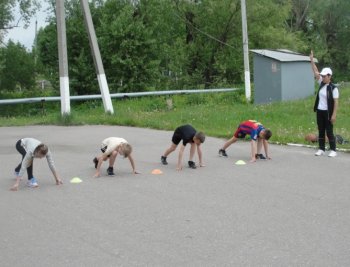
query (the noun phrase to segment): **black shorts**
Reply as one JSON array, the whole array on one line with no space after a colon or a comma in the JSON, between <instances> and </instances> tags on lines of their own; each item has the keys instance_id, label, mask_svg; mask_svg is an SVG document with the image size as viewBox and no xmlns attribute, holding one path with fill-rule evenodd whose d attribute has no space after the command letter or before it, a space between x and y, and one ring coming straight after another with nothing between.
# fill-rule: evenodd
<instances>
[{"instance_id":1,"label":"black shorts","mask_svg":"<svg viewBox=\"0 0 350 267\"><path fill-rule=\"evenodd\" d=\"M175 131L172 138L172 142L176 145L178 145L182 139L181 133L179 133L176 131Z\"/></svg>"}]
</instances>

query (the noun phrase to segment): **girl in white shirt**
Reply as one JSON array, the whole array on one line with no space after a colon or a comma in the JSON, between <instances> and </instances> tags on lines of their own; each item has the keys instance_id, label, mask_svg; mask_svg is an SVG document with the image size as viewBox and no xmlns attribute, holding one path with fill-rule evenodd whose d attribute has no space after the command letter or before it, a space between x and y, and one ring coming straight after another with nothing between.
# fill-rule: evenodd
<instances>
[{"instance_id":1,"label":"girl in white shirt","mask_svg":"<svg viewBox=\"0 0 350 267\"><path fill-rule=\"evenodd\" d=\"M36 139L32 138L24 138L17 141L16 146L17 151L22 155L22 160L16 168L15 167L16 180L15 184L11 188L12 191L17 191L18 189L19 183L23 175L25 170L27 170L28 179L27 186L34 188L38 186L37 180L33 175L33 164L34 158L41 158L46 157L49 167L54 176L57 185L62 184L62 180L57 173L51 153L47 146L40 141Z\"/></svg>"}]
</instances>

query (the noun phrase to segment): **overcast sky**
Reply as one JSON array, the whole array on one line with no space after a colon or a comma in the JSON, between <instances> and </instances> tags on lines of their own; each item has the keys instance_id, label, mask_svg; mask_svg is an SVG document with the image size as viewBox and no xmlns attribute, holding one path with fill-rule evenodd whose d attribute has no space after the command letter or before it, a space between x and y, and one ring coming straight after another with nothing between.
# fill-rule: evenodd
<instances>
[{"instance_id":1,"label":"overcast sky","mask_svg":"<svg viewBox=\"0 0 350 267\"><path fill-rule=\"evenodd\" d=\"M24 29L23 25L23 21L22 24L20 21L19 27L9 30L6 36L5 37L5 42L6 42L10 39L14 41L14 42L18 42L22 44L29 50L31 50L34 43L35 33L35 22L37 19L38 26L38 30L48 24L46 23L47 13L47 3L44 1L42 1L42 7L32 19L28 28ZM19 14L17 11L16 22L19 18Z\"/></svg>"}]
</instances>

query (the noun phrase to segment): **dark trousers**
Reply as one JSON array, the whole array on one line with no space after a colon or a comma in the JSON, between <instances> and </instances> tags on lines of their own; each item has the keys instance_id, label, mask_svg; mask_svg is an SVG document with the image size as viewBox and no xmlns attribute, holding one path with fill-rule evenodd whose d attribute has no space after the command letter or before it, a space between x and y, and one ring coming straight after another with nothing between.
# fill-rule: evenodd
<instances>
[{"instance_id":1,"label":"dark trousers","mask_svg":"<svg viewBox=\"0 0 350 267\"><path fill-rule=\"evenodd\" d=\"M26 152L24 148L23 148L21 144L21 140L18 140L16 144L16 148L18 152L22 155L22 159L18 166L15 168L15 172L19 172L21 168L22 164L22 162L26 154ZM33 162L27 169L28 180L32 178L33 178Z\"/></svg>"},{"instance_id":2,"label":"dark trousers","mask_svg":"<svg viewBox=\"0 0 350 267\"><path fill-rule=\"evenodd\" d=\"M326 110L317 110L317 122L319 134L318 135L319 149L325 151L325 134L326 132L329 141L330 149L335 151L336 149L336 144L334 135L333 130L333 125L329 119L328 118L328 111Z\"/></svg>"}]
</instances>

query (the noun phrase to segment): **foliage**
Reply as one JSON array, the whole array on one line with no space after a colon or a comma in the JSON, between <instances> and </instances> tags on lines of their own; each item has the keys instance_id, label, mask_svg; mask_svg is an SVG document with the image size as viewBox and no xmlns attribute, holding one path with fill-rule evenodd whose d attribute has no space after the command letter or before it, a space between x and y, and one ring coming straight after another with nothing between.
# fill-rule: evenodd
<instances>
[{"instance_id":1,"label":"foliage","mask_svg":"<svg viewBox=\"0 0 350 267\"><path fill-rule=\"evenodd\" d=\"M321 66L331 66L335 74L333 78L340 81L348 79L348 75L350 68L350 54L348 48L348 41L350 38L350 18L349 14L350 2L345 0L292 0L292 10L290 18L287 22L291 30L296 32L298 31L302 33L302 38L307 42L309 47L301 51L308 54L310 49L314 50Z\"/></svg>"},{"instance_id":2,"label":"foliage","mask_svg":"<svg viewBox=\"0 0 350 267\"><path fill-rule=\"evenodd\" d=\"M155 56L156 47L155 45L156 41L153 36L153 29L146 27L144 20L144 16L142 8L134 8L131 4L124 1L115 0L111 0L106 2L102 12L101 24L99 29L102 55L104 54L106 73L109 78L112 88L118 92L132 92L145 91L155 85L158 76L158 67L159 63Z\"/></svg>"},{"instance_id":3,"label":"foliage","mask_svg":"<svg viewBox=\"0 0 350 267\"><path fill-rule=\"evenodd\" d=\"M326 46L325 53L320 57L320 62L322 66L328 65L335 69L336 79L343 79L347 77L350 70L350 66L349 62L350 58L350 53L348 53L348 41L350 38L350 18L349 13L350 5L350 1L340 0L329 1L323 0L319 0L318 6L313 6L315 11L311 18L315 21L314 26L318 31L320 40Z\"/></svg>"},{"instance_id":4,"label":"foliage","mask_svg":"<svg viewBox=\"0 0 350 267\"><path fill-rule=\"evenodd\" d=\"M31 17L35 14L36 10L40 7L40 1L36 0L1 0L0 3L0 43L2 42L3 34L6 31L16 27L19 27L21 22L23 22L23 27L27 27ZM15 22L15 18L14 13L17 5L21 16L19 20Z\"/></svg>"},{"instance_id":5,"label":"foliage","mask_svg":"<svg viewBox=\"0 0 350 267\"><path fill-rule=\"evenodd\" d=\"M83 16L78 1L68 1L66 7L67 11L66 20L66 25L68 49L67 48L68 58L68 63L70 79L70 90L72 95L79 95L97 93L96 74L94 67L89 45L88 37L85 29ZM53 20L43 29L39 31L38 38L38 56L40 61L45 68L44 71L46 76L57 91L59 91L59 76L57 36L57 31L56 22Z\"/></svg>"},{"instance_id":6,"label":"foliage","mask_svg":"<svg viewBox=\"0 0 350 267\"><path fill-rule=\"evenodd\" d=\"M162 1L154 0L129 1L123 0L107 0L90 3L91 10L105 69L111 92L132 92L152 90L195 88L231 87L234 83L241 83L244 79L242 68L243 63L242 50L240 0L204 1L199 2L166 0ZM290 6L276 3L272 0L264 0L258 3L248 1L248 19L251 12L254 16L249 21L251 28L250 38L254 47L261 48L278 48L303 49L305 45L298 34L287 31L284 22L288 18ZM67 17L67 32L69 72L72 94L82 94L97 93L97 83L95 79L88 41L78 0L71 0L66 3ZM42 62L54 76L57 82L57 53L54 20L49 26L39 33L39 54Z\"/></svg>"},{"instance_id":7,"label":"foliage","mask_svg":"<svg viewBox=\"0 0 350 267\"><path fill-rule=\"evenodd\" d=\"M33 88L35 84L35 66L34 59L31 54L27 53L25 47L18 43L16 44L9 40L7 48L0 48L0 53L2 60L2 66L0 69L0 90L10 90L20 89L20 90Z\"/></svg>"},{"instance_id":8,"label":"foliage","mask_svg":"<svg viewBox=\"0 0 350 267\"><path fill-rule=\"evenodd\" d=\"M59 84L58 76L59 78L58 71L58 52L57 54L58 48L57 43L56 24L51 23L44 28L45 29L40 29L37 39L37 48L38 46L37 52L38 58L41 64L41 65L45 67L41 70L45 76L51 83L58 93L59 92L58 87L59 89L58 82Z\"/></svg>"}]
</instances>

